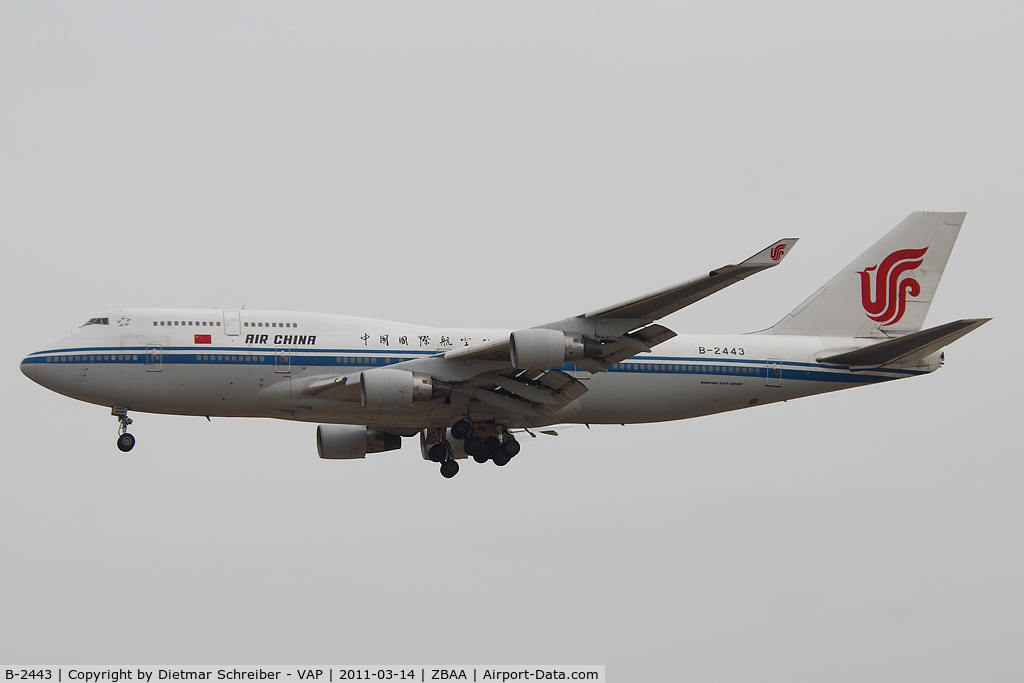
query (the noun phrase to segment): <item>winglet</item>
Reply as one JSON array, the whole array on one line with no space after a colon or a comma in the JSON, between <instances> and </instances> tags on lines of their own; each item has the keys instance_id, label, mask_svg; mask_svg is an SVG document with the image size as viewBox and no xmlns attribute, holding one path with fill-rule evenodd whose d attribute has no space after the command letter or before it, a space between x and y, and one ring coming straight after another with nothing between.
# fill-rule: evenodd
<instances>
[{"instance_id":1,"label":"winglet","mask_svg":"<svg viewBox=\"0 0 1024 683\"><path fill-rule=\"evenodd\" d=\"M798 240L798 238L785 238L780 240L738 265L745 266L763 266L770 267L776 265L781 262Z\"/></svg>"}]
</instances>

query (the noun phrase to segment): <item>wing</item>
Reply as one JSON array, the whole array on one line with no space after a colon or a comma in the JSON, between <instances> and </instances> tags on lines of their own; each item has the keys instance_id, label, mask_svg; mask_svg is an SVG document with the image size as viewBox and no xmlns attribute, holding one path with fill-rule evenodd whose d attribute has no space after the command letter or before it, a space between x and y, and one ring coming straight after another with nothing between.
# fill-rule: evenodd
<instances>
[{"instance_id":1,"label":"wing","mask_svg":"<svg viewBox=\"0 0 1024 683\"><path fill-rule=\"evenodd\" d=\"M787 238L777 242L737 265L727 265L711 271L706 275L612 306L586 313L585 318L611 318L640 319L653 321L677 311L744 279L749 276L779 264L796 242L797 238Z\"/></svg>"},{"instance_id":2,"label":"wing","mask_svg":"<svg viewBox=\"0 0 1024 683\"><path fill-rule=\"evenodd\" d=\"M613 365L652 348L677 335L655 321L765 269L779 264L797 240L789 237L777 242L737 265L726 265L698 278L611 306L557 322L539 326L532 330L550 330L555 346L573 340L587 350L585 356L546 364L542 367L513 367L511 338L490 341L389 365L391 370L403 370L428 376L450 387L453 412L473 411L473 406L483 406L487 411L531 424L550 424L554 415L587 392L586 384L570 374L572 366L594 373L603 372ZM359 400L360 373L314 378L303 384L301 391L305 395L353 401Z\"/></svg>"},{"instance_id":3,"label":"wing","mask_svg":"<svg viewBox=\"0 0 1024 683\"><path fill-rule=\"evenodd\" d=\"M639 352L649 352L653 346L674 337L675 333L653 322L757 273L780 264L796 242L798 238L787 238L778 241L737 265L727 265L711 271L706 275L611 306L539 327L586 335L602 341L606 346L599 361L606 368ZM510 362L510 339L501 339L455 349L445 353L444 358L451 359Z\"/></svg>"},{"instance_id":4,"label":"wing","mask_svg":"<svg viewBox=\"0 0 1024 683\"><path fill-rule=\"evenodd\" d=\"M677 311L754 274L775 266L781 262L799 239L786 237L738 264L725 266L710 271L705 275L617 304L543 326L549 328L589 334L599 338L618 335L641 327Z\"/></svg>"}]
</instances>

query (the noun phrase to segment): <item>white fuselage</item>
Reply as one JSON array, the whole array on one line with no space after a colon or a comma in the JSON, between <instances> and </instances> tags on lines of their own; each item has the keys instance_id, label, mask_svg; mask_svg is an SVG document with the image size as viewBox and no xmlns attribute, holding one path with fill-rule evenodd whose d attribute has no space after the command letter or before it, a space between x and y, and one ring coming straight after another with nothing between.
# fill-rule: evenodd
<instances>
[{"instance_id":1,"label":"white fuselage","mask_svg":"<svg viewBox=\"0 0 1024 683\"><path fill-rule=\"evenodd\" d=\"M508 338L509 331L430 328L402 323L334 315L273 311L172 310L141 309L111 312L102 324L87 325L22 361L22 370L35 382L70 397L105 406L123 406L134 411L187 415L267 417L313 422L381 426L411 432L427 427L449 425L455 417L446 401L436 400L393 409L364 408L359 401L309 397L298 390L302 381L385 366L489 340ZM940 364L938 354L899 368L856 372L819 363L815 357L862 347L866 340L806 336L748 335L682 335L610 368L609 372L592 374L568 364L562 369L584 382L589 391L550 418L511 418L509 427L561 423L635 423L674 420L721 412L935 371ZM487 405L473 403L474 419L489 420Z\"/></svg>"}]
</instances>

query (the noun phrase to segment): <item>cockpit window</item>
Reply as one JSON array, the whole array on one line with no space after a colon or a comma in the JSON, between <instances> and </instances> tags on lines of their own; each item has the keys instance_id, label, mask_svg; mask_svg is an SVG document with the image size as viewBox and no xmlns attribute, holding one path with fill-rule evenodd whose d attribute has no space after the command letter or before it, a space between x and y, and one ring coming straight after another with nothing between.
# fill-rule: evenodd
<instances>
[{"instance_id":1,"label":"cockpit window","mask_svg":"<svg viewBox=\"0 0 1024 683\"><path fill-rule=\"evenodd\" d=\"M109 318L92 318L82 325L81 327L92 325L109 325Z\"/></svg>"}]
</instances>

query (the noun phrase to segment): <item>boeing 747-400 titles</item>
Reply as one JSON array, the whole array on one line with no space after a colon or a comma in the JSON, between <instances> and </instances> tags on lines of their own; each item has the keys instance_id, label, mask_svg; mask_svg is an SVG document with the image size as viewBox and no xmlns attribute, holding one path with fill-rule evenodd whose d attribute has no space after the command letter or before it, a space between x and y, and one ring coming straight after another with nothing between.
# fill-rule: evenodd
<instances>
[{"instance_id":1,"label":"boeing 747-400 titles","mask_svg":"<svg viewBox=\"0 0 1024 683\"><path fill-rule=\"evenodd\" d=\"M716 292L782 262L798 240L782 239L737 265L727 265L680 284L604 308L522 330L446 329L348 316L277 311L156 309L117 310L92 318L69 335L24 358L21 371L39 385L73 398L111 408L119 423L117 445L124 452L134 448L128 411L198 416L265 417L317 423L316 448L323 459L355 459L401 447L402 437L418 437L423 458L439 464L443 477L455 476L464 457L504 466L521 451L517 434L565 423L607 424L644 423L690 418L933 372L944 363L941 349L989 320L966 319L921 329L966 214L918 212L912 214L773 327L746 335L678 335L657 321Z\"/></svg>"}]
</instances>

